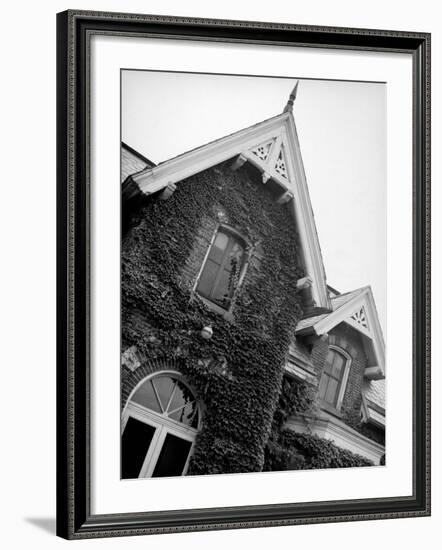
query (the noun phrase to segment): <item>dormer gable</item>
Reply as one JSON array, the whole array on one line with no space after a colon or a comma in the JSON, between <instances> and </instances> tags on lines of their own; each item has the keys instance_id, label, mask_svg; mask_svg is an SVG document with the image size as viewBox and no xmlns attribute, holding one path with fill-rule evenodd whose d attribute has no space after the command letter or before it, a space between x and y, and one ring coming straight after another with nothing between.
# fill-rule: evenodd
<instances>
[{"instance_id":1,"label":"dormer gable","mask_svg":"<svg viewBox=\"0 0 442 550\"><path fill-rule=\"evenodd\" d=\"M372 291L370 285L345 294L337 294L332 297L332 303L333 311L328 314L319 315L301 320L298 324L296 332L298 336L316 335L321 336L326 334L340 323L345 323L355 329L362 335L362 339L369 364L365 371L365 377L370 380L376 380L385 378L385 345Z\"/></svg>"}]
</instances>

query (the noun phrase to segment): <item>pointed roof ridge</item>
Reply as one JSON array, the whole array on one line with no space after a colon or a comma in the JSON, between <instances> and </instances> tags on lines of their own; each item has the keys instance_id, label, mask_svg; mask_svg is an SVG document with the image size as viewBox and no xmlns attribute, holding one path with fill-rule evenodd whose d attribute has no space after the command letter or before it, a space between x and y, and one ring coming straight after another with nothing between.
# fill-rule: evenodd
<instances>
[{"instance_id":1,"label":"pointed roof ridge","mask_svg":"<svg viewBox=\"0 0 442 550\"><path fill-rule=\"evenodd\" d=\"M296 331L300 336L313 333L319 336L327 333L342 322L347 323L360 332L364 337L364 342L369 341L372 354L372 362L366 370L366 376L372 378L381 378L385 376L385 346L384 339L377 311L371 286L369 285L332 298L332 305L334 306L333 311L319 316L303 319L298 324ZM368 326L354 317L355 308L359 308L364 307L364 314L367 318Z\"/></svg>"},{"instance_id":2,"label":"pointed roof ridge","mask_svg":"<svg viewBox=\"0 0 442 550\"><path fill-rule=\"evenodd\" d=\"M370 284L365 286L357 288L353 290L342 293L331 297L332 311L318 315L313 316L304 318L299 321L296 332L299 332L315 325L320 321L321 321L333 314L337 312L353 299L367 291L372 292ZM333 307L336 303L338 307Z\"/></svg>"},{"instance_id":3,"label":"pointed roof ridge","mask_svg":"<svg viewBox=\"0 0 442 550\"><path fill-rule=\"evenodd\" d=\"M354 298L362 294L368 290L372 290L371 289L370 285L362 287L343 293L331 297L332 309L332 313L338 310ZM336 303L338 306L334 307Z\"/></svg>"},{"instance_id":4,"label":"pointed roof ridge","mask_svg":"<svg viewBox=\"0 0 442 550\"><path fill-rule=\"evenodd\" d=\"M196 152L201 149L203 149L208 146L213 145L220 141L233 136L244 131L252 129L259 126L264 123L268 122L281 116L281 112L273 116L239 129L227 134L200 145L198 145L188 150L182 152L172 157L166 159L157 164L157 166L161 166L167 163L178 159L190 153ZM145 171L148 172L148 170Z\"/></svg>"},{"instance_id":5,"label":"pointed roof ridge","mask_svg":"<svg viewBox=\"0 0 442 550\"><path fill-rule=\"evenodd\" d=\"M286 113L280 113L269 118L240 129L188 150L162 161L155 166L138 172L133 179L143 194L151 194L167 184L159 174L172 173L175 180L176 172L180 170L176 168L193 161L197 157L201 157L208 158L206 152L221 148L227 143L235 143L243 140L243 135L254 136L259 136L259 133L263 128L268 130L263 133L268 133L269 128L277 129L279 126L286 127L287 121L291 118L293 122L293 117ZM232 154L231 158L241 152L235 150ZM177 181L183 178L177 176ZM216 162L209 165L212 166L218 163Z\"/></svg>"},{"instance_id":6,"label":"pointed roof ridge","mask_svg":"<svg viewBox=\"0 0 442 550\"><path fill-rule=\"evenodd\" d=\"M369 286L365 286L347 292L336 295L331 297L332 310L329 312L311 316L303 318L299 322L296 330L298 332L314 325L318 322L324 319L342 307L352 299L370 287ZM337 307L333 307L338 303Z\"/></svg>"},{"instance_id":7,"label":"pointed roof ridge","mask_svg":"<svg viewBox=\"0 0 442 550\"><path fill-rule=\"evenodd\" d=\"M168 186L184 180L196 174L230 159L236 159L231 169L237 169L246 162L258 168L262 175L263 185L270 179L274 180L281 189L280 204L288 203L296 224L301 244L305 272L313 279L312 296L314 307L327 311L331 309L330 297L326 287L326 276L312 207L294 119L291 113L285 112L200 146L161 163L152 169L147 169L132 176L130 189L122 198L129 200L134 197L154 194ZM283 143L287 161L277 168L270 161L265 164L252 152L252 148L264 140L276 137L279 144Z\"/></svg>"},{"instance_id":8,"label":"pointed roof ridge","mask_svg":"<svg viewBox=\"0 0 442 550\"><path fill-rule=\"evenodd\" d=\"M152 161L148 161L153 164L152 168L156 167L177 159L192 152L196 152L201 148L205 148L206 146L214 144L221 140L225 139L245 130L249 130L254 128L257 126L275 119L288 112L292 112L292 108L297 95L298 86L299 84L299 79L296 79L295 83L283 112L264 119L245 127L239 129L207 142L184 151L174 156L163 160L155 165ZM150 169L145 169L147 173Z\"/></svg>"},{"instance_id":9,"label":"pointed roof ridge","mask_svg":"<svg viewBox=\"0 0 442 550\"><path fill-rule=\"evenodd\" d=\"M367 286L360 287L353 290L338 294L338 295L331 297L332 301L340 298L352 295L355 296L358 294L363 292L368 289L372 289L370 285L365 285Z\"/></svg>"}]
</instances>

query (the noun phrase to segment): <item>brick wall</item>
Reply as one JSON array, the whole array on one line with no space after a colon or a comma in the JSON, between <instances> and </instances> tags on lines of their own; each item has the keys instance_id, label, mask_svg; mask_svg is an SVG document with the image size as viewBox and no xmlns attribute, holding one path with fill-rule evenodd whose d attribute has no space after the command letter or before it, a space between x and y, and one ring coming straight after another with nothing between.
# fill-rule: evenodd
<instances>
[{"instance_id":1,"label":"brick wall","mask_svg":"<svg viewBox=\"0 0 442 550\"><path fill-rule=\"evenodd\" d=\"M353 328L343 323L341 323L330 331L327 339L323 340L318 340L313 347L311 358L319 379L322 374L328 350L330 345L334 345L346 351L351 356L351 365L342 404L340 411L340 418L350 426L370 438L380 443L384 443L384 434L382 430L372 426L361 423L361 412L362 393L361 393L363 378L365 369L368 365L368 361L365 353L361 335Z\"/></svg>"},{"instance_id":2,"label":"brick wall","mask_svg":"<svg viewBox=\"0 0 442 550\"><path fill-rule=\"evenodd\" d=\"M192 299L198 299L197 295L192 293L205 258L217 228L221 224L231 227L244 237L247 242L254 244L252 253L247 255L245 275L241 285L239 296L246 301L252 298L248 295L260 277L260 265L263 255L261 242L264 237L260 230L249 225L244 226L230 218L222 204L215 201L210 211L201 216L200 222L194 234L192 248L180 270L176 275L176 280L183 290L191 293ZM122 242L123 254L129 250L134 250L143 245L138 234L138 229L144 224L149 224L149 206L144 205L142 210L131 212L131 225L123 236ZM130 309L123 309L122 325L127 327L134 326L142 327L143 333L151 335L154 340L157 335L155 327L148 323L144 315L133 305ZM207 170L204 175L210 177L211 185L216 186L221 185L226 178L238 177L237 173L232 173L229 161L221 165L216 166ZM140 285L146 286L148 291L148 284L163 288L163 284L150 269L149 262L145 262L139 272ZM257 186L260 193L265 189L258 173L252 168L246 166L241 169L240 178ZM266 228L265 233L273 229L275 222L263 206L262 214ZM129 161L125 168L139 166L137 157L122 147L122 152ZM264 311L261 325L263 338L270 337ZM125 330L122 334L122 353L134 343L125 339ZM171 235L171 246L181 246L180 239L180 234ZM192 185L193 181L201 177L197 174L180 184L180 193L183 185ZM152 205L155 200L161 208L161 202L156 198L152 198ZM285 300L284 296L279 296L279 304ZM290 216L287 212L288 223L293 223ZM186 227L183 222L181 230L186 232ZM241 198L245 203L247 198ZM268 190L263 192L271 194ZM278 208L285 209L282 205Z\"/></svg>"},{"instance_id":3,"label":"brick wall","mask_svg":"<svg viewBox=\"0 0 442 550\"><path fill-rule=\"evenodd\" d=\"M164 202L153 196L146 199L130 212L130 222L122 243L122 339L123 353L129 348L144 348L139 367L122 366L122 407L141 378L162 369L180 371L196 390L197 396L207 407L202 430L198 438L194 456L198 462L198 473L211 473L225 471L259 471L264 461L264 451L278 399L288 338L301 312L295 282L303 274L298 262L293 220L288 205L278 205L269 185L264 186L257 170L246 166L236 173L230 169L230 161L189 178L178 184L175 193ZM240 233L248 244L246 270L232 313L228 318L209 307L192 291L218 224L226 224ZM214 338L206 342L200 337L201 328L208 324L213 327ZM156 296L164 305L157 309L152 301L147 309L142 295ZM251 342L262 349L264 356L251 360ZM210 396L211 388L220 386L225 393ZM210 465L205 472L200 464L204 459ZM196 210L190 204L198 204L198 196L202 205ZM216 432L209 431L216 424ZM262 296L263 302L255 297Z\"/></svg>"},{"instance_id":4,"label":"brick wall","mask_svg":"<svg viewBox=\"0 0 442 550\"><path fill-rule=\"evenodd\" d=\"M312 352L312 360L319 379L322 373L325 361L330 345L336 346L346 351L351 356L351 366L342 405L342 410L347 409L360 408L361 398L361 389L364 370L368 364L360 334L351 327L342 323L330 331L327 339L317 341L313 347Z\"/></svg>"}]
</instances>

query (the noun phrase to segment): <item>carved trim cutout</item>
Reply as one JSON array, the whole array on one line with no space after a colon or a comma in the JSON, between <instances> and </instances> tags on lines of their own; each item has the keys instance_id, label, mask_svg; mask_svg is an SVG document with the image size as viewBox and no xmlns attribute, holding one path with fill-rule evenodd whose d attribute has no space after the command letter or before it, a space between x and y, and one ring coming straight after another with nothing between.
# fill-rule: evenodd
<instances>
[{"instance_id":1,"label":"carved trim cutout","mask_svg":"<svg viewBox=\"0 0 442 550\"><path fill-rule=\"evenodd\" d=\"M361 326L367 330L369 330L369 327L366 313L364 308L363 305L360 309L351 316L351 319Z\"/></svg>"},{"instance_id":2,"label":"carved trim cutout","mask_svg":"<svg viewBox=\"0 0 442 550\"><path fill-rule=\"evenodd\" d=\"M268 142L265 142L251 149L251 152L259 158L262 162L266 162L269 158L271 150L275 140L272 140Z\"/></svg>"},{"instance_id":3,"label":"carved trim cutout","mask_svg":"<svg viewBox=\"0 0 442 550\"><path fill-rule=\"evenodd\" d=\"M286 160L283 146L281 146L274 168L275 170L278 174L288 180L288 176Z\"/></svg>"}]
</instances>

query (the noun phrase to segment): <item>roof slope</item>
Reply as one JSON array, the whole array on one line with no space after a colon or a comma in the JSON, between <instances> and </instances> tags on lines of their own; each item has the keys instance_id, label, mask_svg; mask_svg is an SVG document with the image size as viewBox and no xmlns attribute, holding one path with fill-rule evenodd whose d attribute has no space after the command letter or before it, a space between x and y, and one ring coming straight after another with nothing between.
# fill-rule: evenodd
<instances>
[{"instance_id":1,"label":"roof slope","mask_svg":"<svg viewBox=\"0 0 442 550\"><path fill-rule=\"evenodd\" d=\"M355 297L359 295L365 289L361 288L342 294L340 294L331 298L332 311L335 311L347 303ZM320 321L326 318L330 313L326 313L324 314L318 315L306 318L300 320L297 326L297 332L300 332L304 330L314 326Z\"/></svg>"},{"instance_id":2,"label":"roof slope","mask_svg":"<svg viewBox=\"0 0 442 550\"><path fill-rule=\"evenodd\" d=\"M366 381L363 388L363 392L367 400L378 406L383 409L385 409L385 379L380 380L376 380Z\"/></svg>"},{"instance_id":3,"label":"roof slope","mask_svg":"<svg viewBox=\"0 0 442 550\"><path fill-rule=\"evenodd\" d=\"M123 142L121 144L121 184L130 176L141 171L145 170L147 168L151 168L155 166L155 164L128 145Z\"/></svg>"},{"instance_id":4,"label":"roof slope","mask_svg":"<svg viewBox=\"0 0 442 550\"><path fill-rule=\"evenodd\" d=\"M292 210L301 242L302 256L306 274L312 281L312 296L315 307L329 312L331 307L317 231L307 185L295 123L291 110L278 115L204 145L165 161L154 167L149 167L135 174L130 178L131 184L123 187L123 195L125 199L130 199L139 194L149 195L157 192L172 184L176 184L185 179L229 159L237 158L236 169L246 162L256 167L262 174L263 185L271 178L282 189L278 202L289 202Z\"/></svg>"},{"instance_id":5,"label":"roof slope","mask_svg":"<svg viewBox=\"0 0 442 550\"><path fill-rule=\"evenodd\" d=\"M372 291L370 285L344 294L333 296L331 300L332 309L330 313L319 315L301 320L298 324L296 332L300 336L309 334L324 335L343 321L361 333L364 347L369 363L365 373L366 377L372 379L380 379L385 377L385 345Z\"/></svg>"}]
</instances>

